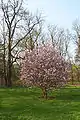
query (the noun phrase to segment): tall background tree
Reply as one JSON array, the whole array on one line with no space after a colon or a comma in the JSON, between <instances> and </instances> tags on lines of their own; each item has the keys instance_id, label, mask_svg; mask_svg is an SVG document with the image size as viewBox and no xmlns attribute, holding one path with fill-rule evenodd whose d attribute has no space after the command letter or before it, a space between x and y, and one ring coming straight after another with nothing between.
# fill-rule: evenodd
<instances>
[{"instance_id":1,"label":"tall background tree","mask_svg":"<svg viewBox=\"0 0 80 120\"><path fill-rule=\"evenodd\" d=\"M75 42L74 40L75 44L76 50L75 58L75 62L80 65L80 21L77 19L76 19L73 24L73 29L75 33Z\"/></svg>"},{"instance_id":2,"label":"tall background tree","mask_svg":"<svg viewBox=\"0 0 80 120\"><path fill-rule=\"evenodd\" d=\"M48 28L48 34L49 38L47 39L50 39L53 45L54 46L58 48L60 52L60 56L61 55L67 59L69 59L70 55L70 49L69 51L71 41L72 39L72 35L68 29L66 30L62 29L64 28L59 28L58 26L54 25L49 25Z\"/></svg>"},{"instance_id":3,"label":"tall background tree","mask_svg":"<svg viewBox=\"0 0 80 120\"><path fill-rule=\"evenodd\" d=\"M4 72L5 76L4 78L6 82L6 84L8 87L12 86L12 68L18 57L18 55L22 50L20 45L28 36L34 29L36 27L37 27L42 20L41 20L40 16L35 16L31 15L27 9L25 7L24 9L23 0L7 0L5 1L1 0L0 9L1 7L0 12L2 13L1 16L1 20L0 20L1 22L4 26L1 25L1 27L3 27L2 39L4 42ZM5 62L5 58L6 60L6 65ZM5 48L6 46L6 50Z\"/></svg>"}]
</instances>

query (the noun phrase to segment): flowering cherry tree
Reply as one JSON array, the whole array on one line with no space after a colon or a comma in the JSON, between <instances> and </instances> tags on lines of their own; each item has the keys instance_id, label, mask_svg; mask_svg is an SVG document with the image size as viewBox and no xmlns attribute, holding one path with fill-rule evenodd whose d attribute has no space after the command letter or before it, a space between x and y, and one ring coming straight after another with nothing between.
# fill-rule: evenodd
<instances>
[{"instance_id":1,"label":"flowering cherry tree","mask_svg":"<svg viewBox=\"0 0 80 120\"><path fill-rule=\"evenodd\" d=\"M22 60L21 65L21 79L23 84L26 85L30 85L37 86L42 89L44 99L45 98L47 98L47 91L52 88L56 88L64 86L67 82L68 81L68 77L69 65L59 53L58 50L51 45L50 44L46 44L46 45L38 47L39 48L36 48L32 51L30 51L26 50L25 53L25 58L26 59Z\"/></svg>"}]
</instances>

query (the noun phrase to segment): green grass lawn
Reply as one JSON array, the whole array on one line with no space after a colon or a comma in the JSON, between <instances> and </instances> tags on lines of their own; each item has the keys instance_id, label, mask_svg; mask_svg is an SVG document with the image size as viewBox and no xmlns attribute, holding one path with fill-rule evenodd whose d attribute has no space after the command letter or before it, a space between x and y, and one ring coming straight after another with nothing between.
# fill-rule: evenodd
<instances>
[{"instance_id":1,"label":"green grass lawn","mask_svg":"<svg viewBox=\"0 0 80 120\"><path fill-rule=\"evenodd\" d=\"M69 88L64 88L56 91L51 94L56 98L52 100L47 100L40 98L41 92L41 91L35 88L35 89L17 88L7 89L9 88L0 88L0 120L80 120L80 87L67 87Z\"/></svg>"}]
</instances>

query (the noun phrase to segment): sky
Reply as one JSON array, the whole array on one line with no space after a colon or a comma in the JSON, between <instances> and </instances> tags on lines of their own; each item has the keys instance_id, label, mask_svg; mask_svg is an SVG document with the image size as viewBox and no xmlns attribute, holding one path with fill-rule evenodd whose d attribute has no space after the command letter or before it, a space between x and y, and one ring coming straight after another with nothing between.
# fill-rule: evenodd
<instances>
[{"instance_id":1,"label":"sky","mask_svg":"<svg viewBox=\"0 0 80 120\"><path fill-rule=\"evenodd\" d=\"M57 26L62 28L69 29L72 33L73 31L72 26L73 22L77 19L80 19L80 0L26 0L27 2L28 9L31 11L29 12L36 13L36 11L39 11L44 16L45 22L48 26L48 24L55 25L59 25ZM74 56L75 51L75 47L72 43L70 46L70 51L72 56Z\"/></svg>"},{"instance_id":2,"label":"sky","mask_svg":"<svg viewBox=\"0 0 80 120\"><path fill-rule=\"evenodd\" d=\"M38 10L41 14L42 12L42 15L46 17L44 17L45 19L47 24L51 24L55 25L54 24L67 29L68 27L68 29L72 29L72 24L74 21L75 20L80 18L80 0L27 0L28 8L32 13L34 13Z\"/></svg>"}]
</instances>

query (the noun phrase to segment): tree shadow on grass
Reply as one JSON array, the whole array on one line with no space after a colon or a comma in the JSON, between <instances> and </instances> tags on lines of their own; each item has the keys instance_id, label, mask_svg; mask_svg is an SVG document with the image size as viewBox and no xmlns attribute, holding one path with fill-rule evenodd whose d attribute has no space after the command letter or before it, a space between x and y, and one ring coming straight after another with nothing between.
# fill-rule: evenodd
<instances>
[{"instance_id":1,"label":"tree shadow on grass","mask_svg":"<svg viewBox=\"0 0 80 120\"><path fill-rule=\"evenodd\" d=\"M65 100L70 101L79 102L80 100L80 88L67 88L63 89L57 92L56 99L59 100Z\"/></svg>"}]
</instances>

